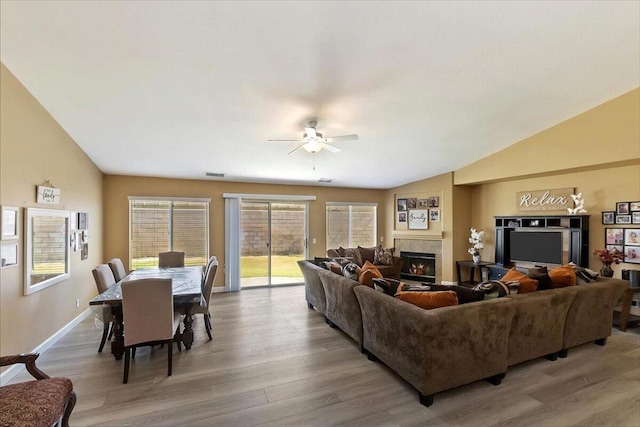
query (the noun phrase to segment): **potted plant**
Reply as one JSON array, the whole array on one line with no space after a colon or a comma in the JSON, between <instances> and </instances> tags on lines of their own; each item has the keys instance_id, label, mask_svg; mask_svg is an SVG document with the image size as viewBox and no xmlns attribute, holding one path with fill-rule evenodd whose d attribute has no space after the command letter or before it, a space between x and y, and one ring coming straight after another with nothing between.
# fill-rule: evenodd
<instances>
[{"instance_id":1,"label":"potted plant","mask_svg":"<svg viewBox=\"0 0 640 427\"><path fill-rule=\"evenodd\" d=\"M624 253L616 248L613 248L612 250L606 249L598 249L594 251L594 254L598 256L603 265L600 271L600 274L605 277L612 277L614 273L611 267L612 263L618 264L623 261L625 257Z\"/></svg>"},{"instance_id":2,"label":"potted plant","mask_svg":"<svg viewBox=\"0 0 640 427\"><path fill-rule=\"evenodd\" d=\"M478 231L473 227L470 229L471 235L468 242L472 244L472 247L467 250L472 256L473 262L477 264L480 260L480 250L484 248L482 241L484 234L484 230Z\"/></svg>"}]
</instances>

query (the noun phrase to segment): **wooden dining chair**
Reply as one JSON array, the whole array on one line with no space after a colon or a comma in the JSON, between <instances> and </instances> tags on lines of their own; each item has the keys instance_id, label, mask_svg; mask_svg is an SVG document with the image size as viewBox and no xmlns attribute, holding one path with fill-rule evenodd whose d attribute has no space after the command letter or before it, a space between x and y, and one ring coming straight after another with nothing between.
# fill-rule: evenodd
<instances>
[{"instance_id":1,"label":"wooden dining chair","mask_svg":"<svg viewBox=\"0 0 640 427\"><path fill-rule=\"evenodd\" d=\"M97 287L98 293L102 293L117 282L111 268L106 264L102 264L91 270ZM107 305L102 306L101 314L103 325L103 332L98 351L99 353L103 350L106 340L111 338L113 331L113 326L116 319L115 318L111 311L111 307Z\"/></svg>"},{"instance_id":2,"label":"wooden dining chair","mask_svg":"<svg viewBox=\"0 0 640 427\"><path fill-rule=\"evenodd\" d=\"M116 282L118 282L124 278L127 274L126 270L122 261L120 258L114 258L107 262L109 266L113 273Z\"/></svg>"},{"instance_id":3,"label":"wooden dining chair","mask_svg":"<svg viewBox=\"0 0 640 427\"><path fill-rule=\"evenodd\" d=\"M218 261L214 260L209 264L205 277L202 291L205 301L205 305L194 305L191 309L192 314L203 314L205 328L210 341L212 339L212 334L211 315L209 309L209 303L211 298L211 294L218 268Z\"/></svg>"},{"instance_id":4,"label":"wooden dining chair","mask_svg":"<svg viewBox=\"0 0 640 427\"><path fill-rule=\"evenodd\" d=\"M206 276L210 268L213 261L217 261L217 257L215 256L211 256L207 262L207 263L203 271L203 284L204 282L204 278L206 278Z\"/></svg>"},{"instance_id":5,"label":"wooden dining chair","mask_svg":"<svg viewBox=\"0 0 640 427\"><path fill-rule=\"evenodd\" d=\"M171 279L141 279L125 281L121 284L122 292L122 298L123 318L125 326L124 342L125 348L125 359L123 379L123 384L128 382L131 355L135 358L135 349L140 346L146 346L160 344L168 344L168 376L172 376L172 356L173 348L172 344L177 338L179 332L180 314L174 313L174 309Z\"/></svg>"},{"instance_id":6,"label":"wooden dining chair","mask_svg":"<svg viewBox=\"0 0 640 427\"><path fill-rule=\"evenodd\" d=\"M163 252L159 253L159 258L158 265L160 268L177 267L184 267L185 263L184 261L185 257L185 253L177 251L170 251L168 252Z\"/></svg>"}]
</instances>

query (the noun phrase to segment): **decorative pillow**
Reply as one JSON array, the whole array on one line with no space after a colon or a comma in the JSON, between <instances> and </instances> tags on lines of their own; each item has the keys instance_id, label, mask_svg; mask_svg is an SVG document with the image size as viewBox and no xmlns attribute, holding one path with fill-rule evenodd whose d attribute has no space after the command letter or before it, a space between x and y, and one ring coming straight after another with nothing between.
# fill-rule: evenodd
<instances>
[{"instance_id":1,"label":"decorative pillow","mask_svg":"<svg viewBox=\"0 0 640 427\"><path fill-rule=\"evenodd\" d=\"M344 257L345 255L345 250L344 248L340 246L337 250L338 253L340 257Z\"/></svg>"},{"instance_id":2,"label":"decorative pillow","mask_svg":"<svg viewBox=\"0 0 640 427\"><path fill-rule=\"evenodd\" d=\"M459 304L463 304L478 301L484 300L484 292L471 289L466 287L454 285L443 285L439 284L423 283L424 287L429 288L424 290L433 291L448 291L450 290L456 292L457 298Z\"/></svg>"},{"instance_id":3,"label":"decorative pillow","mask_svg":"<svg viewBox=\"0 0 640 427\"><path fill-rule=\"evenodd\" d=\"M393 265L393 253L396 248L383 248L382 245L377 245L374 250L374 259L373 263L379 265Z\"/></svg>"},{"instance_id":4,"label":"decorative pillow","mask_svg":"<svg viewBox=\"0 0 640 427\"><path fill-rule=\"evenodd\" d=\"M558 288L570 286L575 286L577 282L576 274L573 269L570 265L566 265L559 267L555 268L549 271L549 276L551 280L551 284L554 288Z\"/></svg>"},{"instance_id":5,"label":"decorative pillow","mask_svg":"<svg viewBox=\"0 0 640 427\"><path fill-rule=\"evenodd\" d=\"M344 256L346 257L350 257L355 259L355 263L359 266L362 266L364 262L361 255L359 250L356 248L346 248L348 249L344 249Z\"/></svg>"},{"instance_id":6,"label":"decorative pillow","mask_svg":"<svg viewBox=\"0 0 640 427\"><path fill-rule=\"evenodd\" d=\"M518 281L520 285L517 290L518 293L527 293L534 292L537 290L539 282L535 279L529 278L524 274L519 271L514 267L509 270L500 280L504 282L514 281Z\"/></svg>"},{"instance_id":7,"label":"decorative pillow","mask_svg":"<svg viewBox=\"0 0 640 427\"><path fill-rule=\"evenodd\" d=\"M358 281L360 273L360 268L357 264L353 263L345 264L342 268L342 274L346 277L353 280Z\"/></svg>"},{"instance_id":8,"label":"decorative pillow","mask_svg":"<svg viewBox=\"0 0 640 427\"><path fill-rule=\"evenodd\" d=\"M379 270L372 264L368 261L365 261L364 265L362 266L360 274L358 280L361 284L366 285L370 287L374 287L373 280L375 278L383 278L383 277Z\"/></svg>"},{"instance_id":9,"label":"decorative pillow","mask_svg":"<svg viewBox=\"0 0 640 427\"><path fill-rule=\"evenodd\" d=\"M543 290L552 289L551 282L550 278L548 274L548 270L546 266L537 266L529 269L528 268L527 277L538 281L538 285L537 290Z\"/></svg>"},{"instance_id":10,"label":"decorative pillow","mask_svg":"<svg viewBox=\"0 0 640 427\"><path fill-rule=\"evenodd\" d=\"M360 253L361 256L363 261L364 262L368 261L374 264L375 264L374 259L375 252L375 248L374 247L368 248L366 248L359 246L357 248Z\"/></svg>"},{"instance_id":11,"label":"decorative pillow","mask_svg":"<svg viewBox=\"0 0 640 427\"><path fill-rule=\"evenodd\" d=\"M431 309L449 306L458 305L458 300L455 292L451 291L416 292L406 291L401 291L396 294L396 298L425 309Z\"/></svg>"},{"instance_id":12,"label":"decorative pillow","mask_svg":"<svg viewBox=\"0 0 640 427\"><path fill-rule=\"evenodd\" d=\"M373 281L375 290L380 290L387 294L387 295L394 296L399 288L403 283L397 280L393 279L384 278L378 279L380 278L374 278Z\"/></svg>"},{"instance_id":13,"label":"decorative pillow","mask_svg":"<svg viewBox=\"0 0 640 427\"><path fill-rule=\"evenodd\" d=\"M576 285L582 285L590 283L596 281L598 274L588 269L578 266L573 263L568 263L573 269L576 276Z\"/></svg>"},{"instance_id":14,"label":"decorative pillow","mask_svg":"<svg viewBox=\"0 0 640 427\"><path fill-rule=\"evenodd\" d=\"M336 274L343 275L342 268L338 263L334 261L329 261L331 262L326 262L324 263L324 267L330 271Z\"/></svg>"},{"instance_id":15,"label":"decorative pillow","mask_svg":"<svg viewBox=\"0 0 640 427\"><path fill-rule=\"evenodd\" d=\"M506 296L510 292L507 284L501 281L493 280L488 280L479 284L472 288L473 290L482 291L484 294L484 299L491 299Z\"/></svg>"}]
</instances>

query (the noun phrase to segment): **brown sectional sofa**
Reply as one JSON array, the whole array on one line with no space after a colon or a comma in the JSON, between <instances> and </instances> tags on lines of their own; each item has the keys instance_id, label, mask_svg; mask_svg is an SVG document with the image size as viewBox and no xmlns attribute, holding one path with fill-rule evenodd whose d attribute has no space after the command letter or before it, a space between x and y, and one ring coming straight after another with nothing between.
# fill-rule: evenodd
<instances>
[{"instance_id":1,"label":"brown sectional sofa","mask_svg":"<svg viewBox=\"0 0 640 427\"><path fill-rule=\"evenodd\" d=\"M555 360L557 356L566 357L570 348L590 342L604 345L611 331L613 309L629 285L625 280L600 278L591 284L535 292L429 310L425 310L323 269L308 261L300 261L300 268L319 277L326 297L325 316L330 325L339 327L357 342L361 350L368 353L371 360L379 359L418 390L421 404L430 406L436 393L483 379L499 385L509 366L540 357Z\"/></svg>"}]
</instances>

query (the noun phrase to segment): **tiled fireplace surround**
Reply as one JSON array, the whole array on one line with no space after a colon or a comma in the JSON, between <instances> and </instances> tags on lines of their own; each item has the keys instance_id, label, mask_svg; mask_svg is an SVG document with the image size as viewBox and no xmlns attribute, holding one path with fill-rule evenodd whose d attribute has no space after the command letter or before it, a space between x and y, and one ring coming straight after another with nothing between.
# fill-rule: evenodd
<instances>
[{"instance_id":1,"label":"tiled fireplace surround","mask_svg":"<svg viewBox=\"0 0 640 427\"><path fill-rule=\"evenodd\" d=\"M394 256L399 256L400 252L418 252L435 254L436 278L436 283L442 283L442 241L440 240L394 238L394 248L395 246Z\"/></svg>"}]
</instances>

